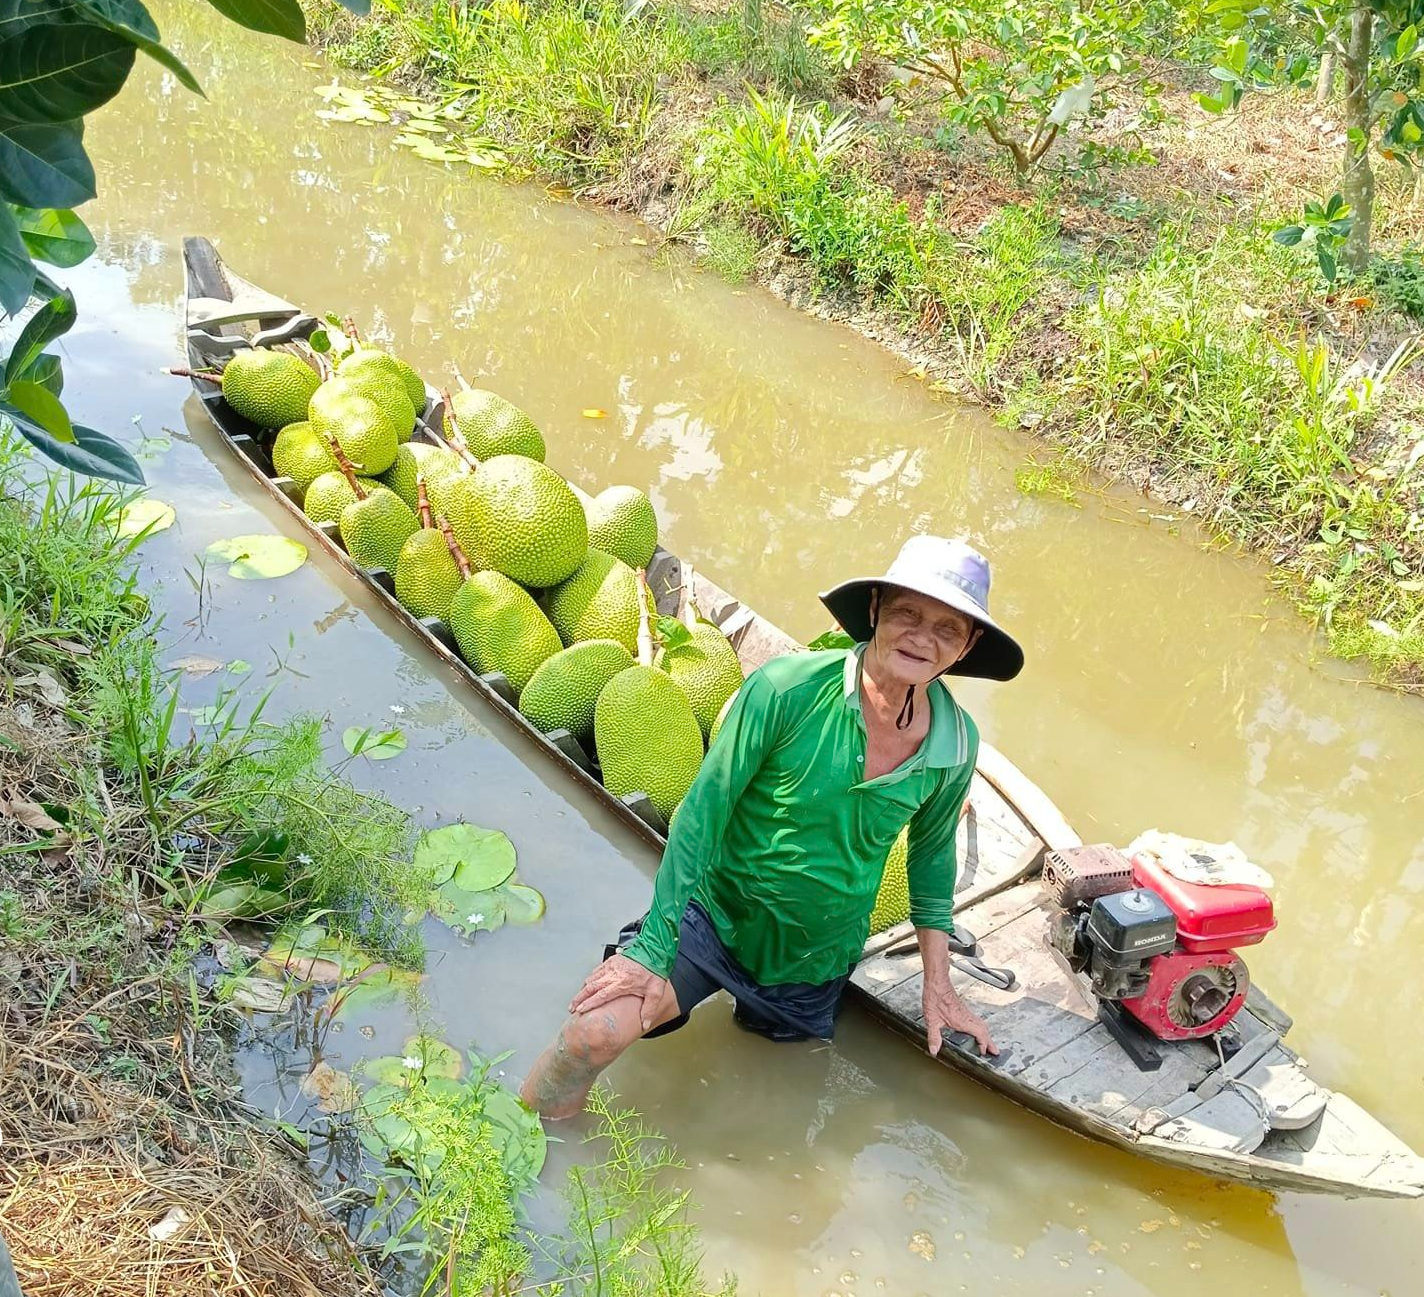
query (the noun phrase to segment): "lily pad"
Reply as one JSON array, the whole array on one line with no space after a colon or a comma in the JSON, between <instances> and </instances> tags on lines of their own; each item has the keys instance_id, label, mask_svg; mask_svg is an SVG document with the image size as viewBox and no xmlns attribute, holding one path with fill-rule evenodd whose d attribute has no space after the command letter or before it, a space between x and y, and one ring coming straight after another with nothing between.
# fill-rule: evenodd
<instances>
[{"instance_id":1,"label":"lily pad","mask_svg":"<svg viewBox=\"0 0 1424 1297\"><path fill-rule=\"evenodd\" d=\"M403 732L396 728L378 732L374 727L360 727L352 726L343 731L343 747L353 756L365 756L371 760L386 760L398 755L406 749L407 741Z\"/></svg>"},{"instance_id":2,"label":"lily pad","mask_svg":"<svg viewBox=\"0 0 1424 1297\"><path fill-rule=\"evenodd\" d=\"M426 832L417 843L414 854L414 865L423 871L428 871L436 886L453 881L462 891L479 892L498 886L508 880L514 872L516 861L515 849L506 834L462 822Z\"/></svg>"},{"instance_id":3,"label":"lily pad","mask_svg":"<svg viewBox=\"0 0 1424 1297\"><path fill-rule=\"evenodd\" d=\"M249 534L215 542L208 547L206 554L209 559L229 563L228 574L238 579L269 579L284 576L296 570L305 563L308 552L306 546L295 540L280 535Z\"/></svg>"},{"instance_id":4,"label":"lily pad","mask_svg":"<svg viewBox=\"0 0 1424 1297\"><path fill-rule=\"evenodd\" d=\"M427 1036L416 1036L405 1041L400 1055L386 1056L372 1060L363 1066L365 1075L374 1082L401 1087L409 1086L418 1079L427 1080L441 1078L452 1081L458 1079L465 1063L459 1052L446 1042Z\"/></svg>"},{"instance_id":5,"label":"lily pad","mask_svg":"<svg viewBox=\"0 0 1424 1297\"><path fill-rule=\"evenodd\" d=\"M281 930L258 960L259 965L271 972L290 975L304 981L330 983L357 976L371 966L372 960L349 941L329 935L321 924L293 924Z\"/></svg>"},{"instance_id":6,"label":"lily pad","mask_svg":"<svg viewBox=\"0 0 1424 1297\"><path fill-rule=\"evenodd\" d=\"M499 1152L513 1184L522 1191L532 1187L544 1165L547 1152L547 1139L539 1118L510 1091L502 1087L494 1087L486 1093L483 1108L483 1116L490 1126L492 1141Z\"/></svg>"},{"instance_id":7,"label":"lily pad","mask_svg":"<svg viewBox=\"0 0 1424 1297\"><path fill-rule=\"evenodd\" d=\"M422 980L420 974L381 965L369 968L357 980L334 991L328 1003L328 1012L333 1017L349 1021L389 1005L410 994Z\"/></svg>"},{"instance_id":8,"label":"lily pad","mask_svg":"<svg viewBox=\"0 0 1424 1297\"><path fill-rule=\"evenodd\" d=\"M478 931L494 932L504 925L507 915L504 895L501 887L474 892L461 888L452 881L434 890L431 895L431 912L460 936L469 936Z\"/></svg>"},{"instance_id":9,"label":"lily pad","mask_svg":"<svg viewBox=\"0 0 1424 1297\"><path fill-rule=\"evenodd\" d=\"M508 882L501 889L506 919L508 923L518 925L532 924L542 918L546 910L546 902L543 894L533 888L519 882Z\"/></svg>"},{"instance_id":10,"label":"lily pad","mask_svg":"<svg viewBox=\"0 0 1424 1297\"><path fill-rule=\"evenodd\" d=\"M161 501L147 497L141 497L125 505L119 510L117 518L116 535L121 538L130 538L144 534L151 535L171 527L177 518L172 506Z\"/></svg>"}]
</instances>

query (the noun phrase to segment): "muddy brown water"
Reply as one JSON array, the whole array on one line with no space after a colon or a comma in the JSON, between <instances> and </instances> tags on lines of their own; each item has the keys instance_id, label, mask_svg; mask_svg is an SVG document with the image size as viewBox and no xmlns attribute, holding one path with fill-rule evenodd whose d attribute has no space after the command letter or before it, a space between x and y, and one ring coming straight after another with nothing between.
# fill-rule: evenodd
<instances>
[{"instance_id":1,"label":"muddy brown water","mask_svg":"<svg viewBox=\"0 0 1424 1297\"><path fill-rule=\"evenodd\" d=\"M844 575L878 571L910 531L967 532L994 558L994 608L1026 642L1030 666L1013 685L962 687L983 732L1045 788L1088 840L1125 840L1149 825L1235 841L1276 875L1280 928L1249 955L1253 972L1297 1017L1293 1040L1326 1084L1347 1089L1417 1146L1424 1145L1421 946L1424 942L1424 712L1327 662L1253 561L1213 550L1130 495L1086 494L1079 509L1018 494L1012 475L1035 448L978 413L937 402L891 357L842 328L796 315L759 291L735 289L642 242L648 232L522 187L455 173L393 149L387 131L321 123L313 90L331 75L309 52L227 30L202 12L166 6L165 30L206 85L206 102L147 65L89 132L104 197L88 212L100 257L72 274L83 321L65 345L74 411L145 449L154 494L177 505L178 525L145 545L144 566L172 651L254 662L245 693L273 684L275 711L326 714L333 757L345 725L398 723L411 744L396 760L351 771L433 824L460 817L505 830L518 846L521 874L549 897L543 924L462 942L432 928L428 1014L448 1040L511 1056L512 1079L556 1026L569 994L605 939L645 902L655 854L554 771L367 601L356 584L319 558L282 581L242 583L217 575L201 610L188 574L211 539L289 526L217 444L182 383L155 372L178 357L182 235L207 233L236 270L309 306L346 310L434 377L453 368L520 401L547 432L550 463L589 486L627 481L651 490L669 546L792 632L807 638L827 625L814 593ZM724 1005L712 1005L678 1036L636 1050L611 1073L620 1094L673 1137L686 1160L712 1267L738 1271L747 1294L952 1293L1416 1293L1424 1207L1267 1194L1157 1167L1065 1133L930 1062L852 1009L831 1047L775 1047L737 1032ZM256 1102L302 1120L300 1052L253 1051L244 1066ZM411 1025L401 1009L328 1041L338 1067L396 1049ZM209 704L228 677L189 683L190 705Z\"/></svg>"}]
</instances>

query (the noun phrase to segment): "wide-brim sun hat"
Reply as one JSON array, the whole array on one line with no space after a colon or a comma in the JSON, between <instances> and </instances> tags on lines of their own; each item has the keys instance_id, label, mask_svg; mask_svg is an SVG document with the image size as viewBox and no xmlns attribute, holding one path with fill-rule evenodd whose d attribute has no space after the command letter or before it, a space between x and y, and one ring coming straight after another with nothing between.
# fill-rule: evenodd
<instances>
[{"instance_id":1,"label":"wide-brim sun hat","mask_svg":"<svg viewBox=\"0 0 1424 1297\"><path fill-rule=\"evenodd\" d=\"M988 559L965 541L925 535L908 539L884 575L849 579L819 596L841 627L858 643L871 640L873 632L870 610L872 592L882 586L895 586L921 593L969 616L983 631L971 650L944 673L1003 681L1016 677L1025 663L1022 646L993 619L988 610L990 571Z\"/></svg>"}]
</instances>

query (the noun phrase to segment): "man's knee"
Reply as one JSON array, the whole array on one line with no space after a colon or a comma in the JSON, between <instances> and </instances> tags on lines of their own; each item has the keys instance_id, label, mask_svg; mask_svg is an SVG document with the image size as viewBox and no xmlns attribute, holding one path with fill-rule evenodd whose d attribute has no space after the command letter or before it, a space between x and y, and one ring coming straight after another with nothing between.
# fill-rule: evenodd
<instances>
[{"instance_id":1,"label":"man's knee","mask_svg":"<svg viewBox=\"0 0 1424 1297\"><path fill-rule=\"evenodd\" d=\"M632 1041L633 1036L620 1025L619 1016L609 1008L605 1007L586 1013L575 1014L566 1020L560 1032L559 1048L570 1060L594 1070L600 1070L612 1063Z\"/></svg>"}]
</instances>

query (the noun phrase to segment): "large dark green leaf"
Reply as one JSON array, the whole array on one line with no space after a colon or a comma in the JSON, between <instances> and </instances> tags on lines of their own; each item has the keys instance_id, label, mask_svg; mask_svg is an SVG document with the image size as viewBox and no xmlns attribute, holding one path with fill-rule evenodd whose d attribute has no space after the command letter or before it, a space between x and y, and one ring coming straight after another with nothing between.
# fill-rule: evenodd
<instances>
[{"instance_id":1,"label":"large dark green leaf","mask_svg":"<svg viewBox=\"0 0 1424 1297\"><path fill-rule=\"evenodd\" d=\"M79 9L93 14L101 24L122 36L172 72L187 89L202 94L201 88L193 75L173 53L161 44L159 31L151 16L139 0L76 0Z\"/></svg>"},{"instance_id":2,"label":"large dark green leaf","mask_svg":"<svg viewBox=\"0 0 1424 1297\"><path fill-rule=\"evenodd\" d=\"M42 353L27 373L29 380L43 387L58 397L62 394L64 380L60 358L51 353Z\"/></svg>"},{"instance_id":3,"label":"large dark green leaf","mask_svg":"<svg viewBox=\"0 0 1424 1297\"><path fill-rule=\"evenodd\" d=\"M91 24L51 23L30 26L13 38L0 42L0 117L22 122L64 123L85 115L108 101L121 88L132 67L135 55L134 45L116 33Z\"/></svg>"},{"instance_id":4,"label":"large dark green leaf","mask_svg":"<svg viewBox=\"0 0 1424 1297\"><path fill-rule=\"evenodd\" d=\"M40 356L45 346L68 331L73 325L77 316L75 300L71 292L65 290L62 294L49 300L29 320L15 342L5 363L4 381L5 386L24 377Z\"/></svg>"},{"instance_id":5,"label":"large dark green leaf","mask_svg":"<svg viewBox=\"0 0 1424 1297\"><path fill-rule=\"evenodd\" d=\"M297 0L209 0L210 4L225 16L247 28L283 37L296 42L304 42L306 35L304 15Z\"/></svg>"},{"instance_id":6,"label":"large dark green leaf","mask_svg":"<svg viewBox=\"0 0 1424 1297\"><path fill-rule=\"evenodd\" d=\"M54 123L26 123L3 120L0 124L0 198L25 206L73 207L96 196L94 171L82 145L82 123L77 121Z\"/></svg>"},{"instance_id":7,"label":"large dark green leaf","mask_svg":"<svg viewBox=\"0 0 1424 1297\"><path fill-rule=\"evenodd\" d=\"M95 430L79 424L73 424L74 443L60 442L34 429L18 411L0 401L0 413L12 417L19 432L48 458L63 467L84 475L141 486L147 485L141 467L128 451L114 440Z\"/></svg>"},{"instance_id":8,"label":"large dark green leaf","mask_svg":"<svg viewBox=\"0 0 1424 1297\"><path fill-rule=\"evenodd\" d=\"M15 212L24 242L33 259L64 268L75 266L91 255L95 247L94 239L84 222L72 210L18 208Z\"/></svg>"},{"instance_id":9,"label":"large dark green leaf","mask_svg":"<svg viewBox=\"0 0 1424 1297\"><path fill-rule=\"evenodd\" d=\"M11 209L0 203L0 306L12 317L24 308L34 287L36 272Z\"/></svg>"}]
</instances>

